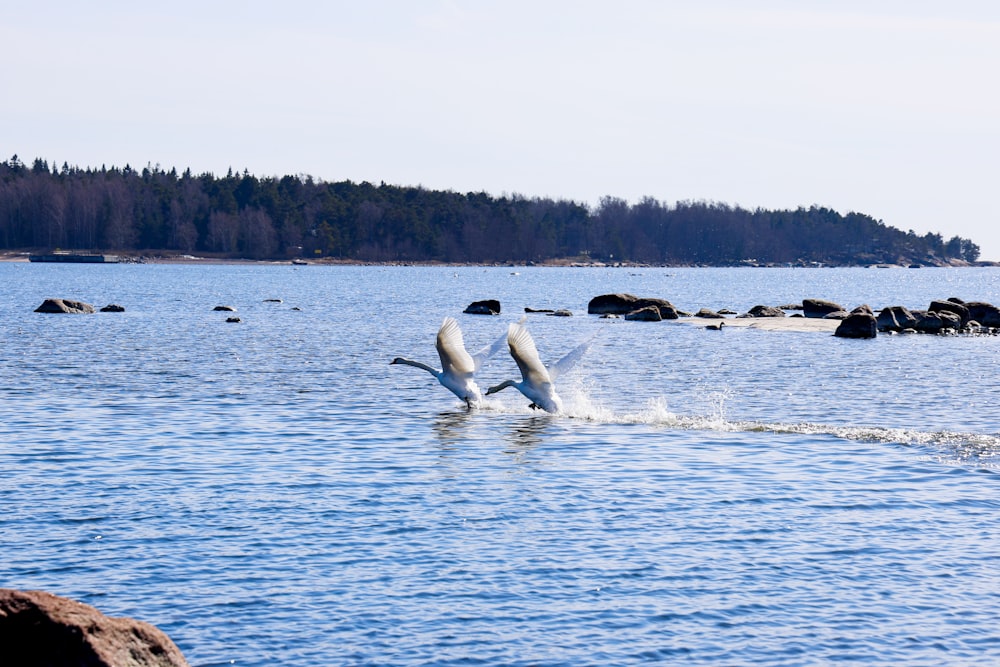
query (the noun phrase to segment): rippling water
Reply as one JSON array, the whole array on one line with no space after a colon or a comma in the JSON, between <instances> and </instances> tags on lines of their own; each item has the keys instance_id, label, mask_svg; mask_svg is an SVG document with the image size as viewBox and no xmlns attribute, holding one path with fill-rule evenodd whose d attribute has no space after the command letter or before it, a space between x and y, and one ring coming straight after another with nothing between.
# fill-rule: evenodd
<instances>
[{"instance_id":1,"label":"rippling water","mask_svg":"<svg viewBox=\"0 0 1000 667\"><path fill-rule=\"evenodd\" d=\"M853 305L920 307L949 296L1000 303L1000 271L993 269L910 270L433 268L131 265L87 266L0 264L0 504L0 586L44 589L157 624L173 637L193 665L596 665L682 662L688 664L983 664L1000 660L1000 536L996 518L1000 509L1000 337L881 336L873 341L840 340L826 334L729 329L716 333L682 323L634 323L586 316L587 300L615 290L668 298L684 310L779 305L815 296ZM457 316L472 350L494 340L525 307L572 309L572 319L531 315L527 323L545 360L553 360L595 332L597 342L578 367L559 382L568 415L535 414L518 393L506 391L472 413L425 372L387 364L397 354L436 363L433 339L443 316ZM126 306L122 314L51 316L31 312L50 295ZM460 315L466 304L481 298L500 298L505 312L500 318ZM504 353L485 366L481 386L514 376L517 369ZM236 306L243 323L227 325L219 304Z\"/></svg>"}]
</instances>

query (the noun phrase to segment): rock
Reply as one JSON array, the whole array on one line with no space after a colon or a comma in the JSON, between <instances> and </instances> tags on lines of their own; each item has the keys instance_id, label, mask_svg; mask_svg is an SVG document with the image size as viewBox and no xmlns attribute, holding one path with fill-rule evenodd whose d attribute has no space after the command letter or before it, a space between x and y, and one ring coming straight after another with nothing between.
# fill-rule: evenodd
<instances>
[{"instance_id":1,"label":"rock","mask_svg":"<svg viewBox=\"0 0 1000 667\"><path fill-rule=\"evenodd\" d=\"M879 331L900 331L914 328L917 320L909 310L903 306L884 307L879 314L877 320Z\"/></svg>"},{"instance_id":2,"label":"rock","mask_svg":"<svg viewBox=\"0 0 1000 667\"><path fill-rule=\"evenodd\" d=\"M228 312L236 312L236 308L231 306L219 305L214 308L213 311Z\"/></svg>"},{"instance_id":3,"label":"rock","mask_svg":"<svg viewBox=\"0 0 1000 667\"><path fill-rule=\"evenodd\" d=\"M823 319L840 320L845 320L851 314L843 310L839 310L830 312L823 316Z\"/></svg>"},{"instance_id":4,"label":"rock","mask_svg":"<svg viewBox=\"0 0 1000 667\"><path fill-rule=\"evenodd\" d=\"M950 297L946 300L957 304L963 305L967 305L965 301L958 297Z\"/></svg>"},{"instance_id":5,"label":"rock","mask_svg":"<svg viewBox=\"0 0 1000 667\"><path fill-rule=\"evenodd\" d=\"M240 317L236 316L231 316L233 317L228 317L226 320L227 323L241 323L242 321Z\"/></svg>"},{"instance_id":6,"label":"rock","mask_svg":"<svg viewBox=\"0 0 1000 667\"><path fill-rule=\"evenodd\" d=\"M467 314L488 315L499 315L501 311L500 301L493 299L488 300L482 300L471 303L463 312Z\"/></svg>"},{"instance_id":7,"label":"rock","mask_svg":"<svg viewBox=\"0 0 1000 667\"><path fill-rule=\"evenodd\" d=\"M738 314L734 311L730 309L722 309L717 312L721 315L736 315Z\"/></svg>"},{"instance_id":8,"label":"rock","mask_svg":"<svg viewBox=\"0 0 1000 667\"><path fill-rule=\"evenodd\" d=\"M921 333L931 333L935 334L940 333L944 325L942 320L937 313L925 311L913 311L912 314L916 320L912 327L915 330Z\"/></svg>"},{"instance_id":9,"label":"rock","mask_svg":"<svg viewBox=\"0 0 1000 667\"><path fill-rule=\"evenodd\" d=\"M33 312L44 313L88 314L96 312L93 306L83 302L65 299L56 298L44 299L46 300Z\"/></svg>"},{"instance_id":10,"label":"rock","mask_svg":"<svg viewBox=\"0 0 1000 667\"><path fill-rule=\"evenodd\" d=\"M786 317L785 312L779 308L770 306L756 305L743 315L738 317Z\"/></svg>"},{"instance_id":11,"label":"rock","mask_svg":"<svg viewBox=\"0 0 1000 667\"><path fill-rule=\"evenodd\" d=\"M942 313L948 312L953 313L959 316L963 325L970 320L970 311L966 306L952 301L946 301L936 300L931 302L928 311Z\"/></svg>"},{"instance_id":12,"label":"rock","mask_svg":"<svg viewBox=\"0 0 1000 667\"><path fill-rule=\"evenodd\" d=\"M605 313L600 316L601 319L620 319L622 316L618 314L614 313Z\"/></svg>"},{"instance_id":13,"label":"rock","mask_svg":"<svg viewBox=\"0 0 1000 667\"><path fill-rule=\"evenodd\" d=\"M124 312L125 308L123 306L116 304L108 304L100 309L100 312Z\"/></svg>"},{"instance_id":14,"label":"rock","mask_svg":"<svg viewBox=\"0 0 1000 667\"><path fill-rule=\"evenodd\" d=\"M524 310L525 313L552 313L555 311L552 309L537 309L529 307L525 307Z\"/></svg>"},{"instance_id":15,"label":"rock","mask_svg":"<svg viewBox=\"0 0 1000 667\"><path fill-rule=\"evenodd\" d=\"M832 312L845 311L845 308L838 304L833 302L820 299L804 299L802 303L802 308L804 316L810 318L822 318Z\"/></svg>"},{"instance_id":16,"label":"rock","mask_svg":"<svg viewBox=\"0 0 1000 667\"><path fill-rule=\"evenodd\" d=\"M269 299L264 299L264 303L279 303L277 304L283 303L283 300L279 298L267 298Z\"/></svg>"},{"instance_id":17,"label":"rock","mask_svg":"<svg viewBox=\"0 0 1000 667\"><path fill-rule=\"evenodd\" d=\"M720 319L724 317L724 316L717 312L707 308L701 308L698 312L693 315L696 317L705 318Z\"/></svg>"},{"instance_id":18,"label":"rock","mask_svg":"<svg viewBox=\"0 0 1000 667\"><path fill-rule=\"evenodd\" d=\"M855 313L850 315L842 321L835 331L834 335L838 337L863 339L874 338L877 336L877 322L874 315L866 313Z\"/></svg>"},{"instance_id":19,"label":"rock","mask_svg":"<svg viewBox=\"0 0 1000 667\"><path fill-rule=\"evenodd\" d=\"M651 305L628 313L624 316L626 320L637 321L660 321L663 319L658 308L655 306Z\"/></svg>"},{"instance_id":20,"label":"rock","mask_svg":"<svg viewBox=\"0 0 1000 667\"><path fill-rule=\"evenodd\" d=\"M661 319L679 319L679 314L675 307L667 300L656 298L638 298L633 305L633 310L640 310L649 307L655 307L659 312Z\"/></svg>"},{"instance_id":21,"label":"rock","mask_svg":"<svg viewBox=\"0 0 1000 667\"><path fill-rule=\"evenodd\" d=\"M572 311L565 309L559 309L548 313L549 316L562 317L572 317L573 315Z\"/></svg>"},{"instance_id":22,"label":"rock","mask_svg":"<svg viewBox=\"0 0 1000 667\"><path fill-rule=\"evenodd\" d=\"M970 318L979 322L981 326L990 327L1000 327L1000 308L990 303L984 302L968 302L964 304L969 312Z\"/></svg>"},{"instance_id":23,"label":"rock","mask_svg":"<svg viewBox=\"0 0 1000 667\"><path fill-rule=\"evenodd\" d=\"M868 304L864 304L854 308L851 312L851 314L863 313L875 316L872 309Z\"/></svg>"},{"instance_id":24,"label":"rock","mask_svg":"<svg viewBox=\"0 0 1000 667\"><path fill-rule=\"evenodd\" d=\"M625 315L636 309L634 304L639 299L636 296L625 293L609 294L597 296L591 299L588 305L588 314L612 314Z\"/></svg>"},{"instance_id":25,"label":"rock","mask_svg":"<svg viewBox=\"0 0 1000 667\"><path fill-rule=\"evenodd\" d=\"M784 304L778 307L783 310L788 311L796 311L804 309L802 303L794 304L790 303L788 304Z\"/></svg>"},{"instance_id":26,"label":"rock","mask_svg":"<svg viewBox=\"0 0 1000 667\"><path fill-rule=\"evenodd\" d=\"M942 330L957 330L963 328L964 325L962 321L961 316L955 313L947 311L936 311L935 314L942 320Z\"/></svg>"},{"instance_id":27,"label":"rock","mask_svg":"<svg viewBox=\"0 0 1000 667\"><path fill-rule=\"evenodd\" d=\"M41 591L21 591L0 588L0 651L2 664L37 667L188 667L188 663L179 649L166 634L151 624L131 619L108 617L89 605Z\"/></svg>"}]
</instances>

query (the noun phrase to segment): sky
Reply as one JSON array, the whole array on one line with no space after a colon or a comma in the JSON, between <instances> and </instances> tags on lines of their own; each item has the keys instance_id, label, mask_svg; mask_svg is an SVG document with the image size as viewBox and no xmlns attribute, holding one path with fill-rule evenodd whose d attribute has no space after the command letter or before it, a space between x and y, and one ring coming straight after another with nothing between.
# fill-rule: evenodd
<instances>
[{"instance_id":1,"label":"sky","mask_svg":"<svg viewBox=\"0 0 1000 667\"><path fill-rule=\"evenodd\" d=\"M752 208L790 209L815 205L867 214L903 231L969 238L981 246L981 259L1000 261L1000 4L990 0L689 1L490 0L242 1L101 2L37 1L0 3L0 156L88 167L156 166L223 175L230 169L262 177L303 174L325 181L345 180L572 200L596 206L603 196L666 202L705 200Z\"/></svg>"}]
</instances>

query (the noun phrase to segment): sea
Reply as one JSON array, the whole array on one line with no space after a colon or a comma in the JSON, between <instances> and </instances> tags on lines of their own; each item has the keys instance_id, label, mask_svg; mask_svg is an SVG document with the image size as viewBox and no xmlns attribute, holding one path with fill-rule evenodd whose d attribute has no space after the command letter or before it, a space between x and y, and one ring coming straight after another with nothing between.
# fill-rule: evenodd
<instances>
[{"instance_id":1,"label":"sea","mask_svg":"<svg viewBox=\"0 0 1000 667\"><path fill-rule=\"evenodd\" d=\"M191 263L180 264L0 264L0 587L45 590L163 628L194 666L535 665L973 665L1000 664L1000 335L881 335L871 340L842 339L821 331L708 330L689 321L635 322L587 315L589 299L610 292L664 298L686 312L788 305L815 297L853 306L926 308L934 298L1000 303L1000 268L891 268L443 267ZM557 382L565 413L540 413L514 388L491 396L472 411L425 371L388 362L398 355L438 366L434 339L444 317L456 317L470 352L490 344L522 316L547 364L593 336L587 355ZM66 316L33 312L50 296L124 307L124 312ZM478 372L482 388L519 375L504 349ZM465 306L482 298L501 301L499 316L464 315ZM569 309L571 318L524 312L528 309Z\"/></svg>"}]
</instances>

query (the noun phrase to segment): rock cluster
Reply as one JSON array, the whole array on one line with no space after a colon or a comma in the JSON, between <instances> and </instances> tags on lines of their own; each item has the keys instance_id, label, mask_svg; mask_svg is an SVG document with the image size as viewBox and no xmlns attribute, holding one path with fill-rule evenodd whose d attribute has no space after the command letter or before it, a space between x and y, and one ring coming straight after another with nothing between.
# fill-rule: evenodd
<instances>
[{"instance_id":1,"label":"rock cluster","mask_svg":"<svg viewBox=\"0 0 1000 667\"><path fill-rule=\"evenodd\" d=\"M588 313L602 315L623 315L627 319L646 321L660 321L666 319L677 319L681 314L668 300L657 298L643 298L625 293L599 295L588 302ZM638 311L646 311L641 315Z\"/></svg>"},{"instance_id":2,"label":"rock cluster","mask_svg":"<svg viewBox=\"0 0 1000 667\"><path fill-rule=\"evenodd\" d=\"M757 305L737 318L777 318L786 316L785 310L802 310L803 314L792 317L818 318L840 320L834 335L845 338L875 338L879 332L947 333L952 332L1000 334L1000 308L985 302L965 302L953 296L944 300L933 300L927 310L910 310L903 306L884 307L877 315L868 304L859 306L849 312L838 303L821 299L806 299L800 304L779 307ZM588 313L609 317L623 316L627 321L658 321L690 315L679 310L666 300L657 298L642 298L626 293L597 295L588 303ZM733 314L728 310L718 312L702 307L694 316L704 318L723 318L723 312Z\"/></svg>"},{"instance_id":3,"label":"rock cluster","mask_svg":"<svg viewBox=\"0 0 1000 667\"><path fill-rule=\"evenodd\" d=\"M41 591L23 591L0 588L0 663L29 667L188 667L188 663L179 649L166 634L151 624L131 619L108 617L89 605Z\"/></svg>"}]
</instances>

